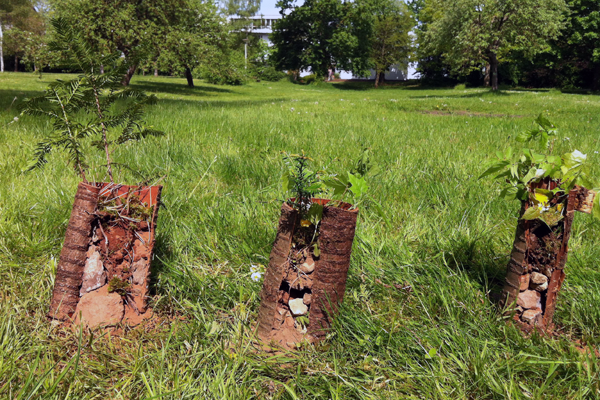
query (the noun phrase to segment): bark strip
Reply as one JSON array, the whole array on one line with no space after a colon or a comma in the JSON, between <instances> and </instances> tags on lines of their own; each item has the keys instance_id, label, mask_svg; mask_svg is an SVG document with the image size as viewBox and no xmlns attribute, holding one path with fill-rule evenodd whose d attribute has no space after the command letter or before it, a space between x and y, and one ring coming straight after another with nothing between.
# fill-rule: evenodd
<instances>
[{"instance_id":1,"label":"bark strip","mask_svg":"<svg viewBox=\"0 0 600 400\"><path fill-rule=\"evenodd\" d=\"M277 235L270 254L269 264L266 270L261 295L261 302L258 314L258 334L261 339L268 341L271 333L274 327L275 316L280 287L284 271L284 265L287 259L289 252L296 222L297 222L298 212L285 203L282 206Z\"/></svg>"},{"instance_id":2,"label":"bark strip","mask_svg":"<svg viewBox=\"0 0 600 400\"><path fill-rule=\"evenodd\" d=\"M52 298L48 316L55 319L66 320L72 316L79 300L79 293L91 232L91 225L97 205L100 188L80 182L75 198L65 237L64 243L58 264Z\"/></svg>"},{"instance_id":3,"label":"bark strip","mask_svg":"<svg viewBox=\"0 0 600 400\"><path fill-rule=\"evenodd\" d=\"M353 241L358 213L358 209L346 210L342 208L324 206L318 242L321 253L315 271L315 280L313 288L313 302L309 318L308 335L317 340L322 339L327 333L331 326L332 319L344 297Z\"/></svg>"}]
</instances>

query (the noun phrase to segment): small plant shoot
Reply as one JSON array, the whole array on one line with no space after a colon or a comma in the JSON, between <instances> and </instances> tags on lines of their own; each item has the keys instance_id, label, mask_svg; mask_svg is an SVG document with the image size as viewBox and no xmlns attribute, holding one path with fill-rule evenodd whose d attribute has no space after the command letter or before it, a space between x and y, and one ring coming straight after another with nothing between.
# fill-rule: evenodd
<instances>
[{"instance_id":1,"label":"small plant shoot","mask_svg":"<svg viewBox=\"0 0 600 400\"><path fill-rule=\"evenodd\" d=\"M86 183L86 171L89 167L85 155L85 149L91 145L101 150L106 158L106 169L111 182L114 183L112 153L117 145L151 136L161 136L163 132L145 126L142 119L144 107L157 101L155 96L148 96L143 92L123 87L121 83L122 77L128 66L122 61L120 52L99 56L82 37L77 30L69 25L62 19L53 19L52 24L55 31L55 40L49 43L49 49L62 55L63 65L72 69L82 71L77 78L65 81L60 79L49 85L42 96L28 99L22 105L22 114L49 118L54 129L44 140L39 143L35 151L35 159L26 170L31 170L42 167L47 161L46 157L54 148L61 148L67 152L68 160ZM84 143L89 138L91 143Z\"/></svg>"}]
</instances>

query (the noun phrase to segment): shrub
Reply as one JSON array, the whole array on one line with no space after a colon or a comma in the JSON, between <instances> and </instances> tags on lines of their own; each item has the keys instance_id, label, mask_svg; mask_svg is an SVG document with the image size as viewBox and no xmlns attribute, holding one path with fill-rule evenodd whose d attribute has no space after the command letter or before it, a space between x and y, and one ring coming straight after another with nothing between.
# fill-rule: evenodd
<instances>
[{"instance_id":1,"label":"shrub","mask_svg":"<svg viewBox=\"0 0 600 400\"><path fill-rule=\"evenodd\" d=\"M249 79L247 71L244 67L244 62L243 58L235 57L235 54L220 54L201 66L199 72L201 78L212 84L229 85L242 85Z\"/></svg>"},{"instance_id":2,"label":"shrub","mask_svg":"<svg viewBox=\"0 0 600 400\"><path fill-rule=\"evenodd\" d=\"M277 82L286 77L286 73L279 71L275 68L271 66L266 66L268 67L260 68L257 72L257 79L273 82Z\"/></svg>"}]
</instances>

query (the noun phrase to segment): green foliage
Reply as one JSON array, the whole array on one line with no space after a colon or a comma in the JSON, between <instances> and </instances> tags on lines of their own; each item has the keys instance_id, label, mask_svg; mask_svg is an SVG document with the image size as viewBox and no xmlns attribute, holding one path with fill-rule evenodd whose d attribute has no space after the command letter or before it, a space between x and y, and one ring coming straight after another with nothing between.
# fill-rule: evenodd
<instances>
[{"instance_id":1,"label":"green foliage","mask_svg":"<svg viewBox=\"0 0 600 400\"><path fill-rule=\"evenodd\" d=\"M278 3L282 17L273 28L273 32L270 38L275 48L272 57L273 64L278 68L284 70L310 70L319 77L326 77L329 69L334 68L340 70L352 71L358 75L365 75L369 68L369 62L370 40L372 32L372 16L365 1L346 2L341 0L307 0L300 6L296 5L294 0L282 0Z\"/></svg>"},{"instance_id":2,"label":"green foliage","mask_svg":"<svg viewBox=\"0 0 600 400\"><path fill-rule=\"evenodd\" d=\"M452 65L456 70L467 71L479 70L486 64L490 64L492 85L494 89L498 88L497 74L498 64L508 57L513 50L520 49L529 57L548 48L547 39L556 38L563 26L564 15L567 9L564 0L487 0L483 1L471 0L431 0L428 5L431 21L420 36L420 44L422 51L430 55L444 54L444 60Z\"/></svg>"},{"instance_id":3,"label":"green foliage","mask_svg":"<svg viewBox=\"0 0 600 400\"><path fill-rule=\"evenodd\" d=\"M53 132L44 140L39 143L35 151L36 160L29 166L29 170L43 166L47 162L46 157L54 148L61 147L67 151L69 158L83 179L86 180L85 171L87 167L83 150L83 139L90 137L95 138L91 143L105 152L109 177L113 180L111 165L110 147L150 136L160 136L163 132L143 126L143 107L156 101L155 96L147 96L142 92L130 89L124 89L121 84L122 73L129 67L124 63L120 63L120 54L116 53L102 56L97 55L87 41L64 20L59 18L52 21L55 32L55 40L49 44L49 48L63 55L63 64L84 71L77 78L67 81L58 80L49 86L43 95L26 100L21 106L22 114L49 118L53 125ZM123 103L120 108L115 106L117 102ZM106 72L100 74L101 66Z\"/></svg>"},{"instance_id":4,"label":"green foliage","mask_svg":"<svg viewBox=\"0 0 600 400\"><path fill-rule=\"evenodd\" d=\"M566 197L571 189L578 185L591 189L598 187L596 179L590 174L591 170L587 160L587 155L577 150L558 156L552 155L557 128L547 119L541 113L536 120L537 128L520 134L517 138L518 141L527 142L537 140L545 153L537 153L534 149L526 148L518 155L514 155L511 147L506 148L505 152L496 152L497 160L480 177L496 174L495 179L508 184L502 190L500 196L509 199L517 199L523 201L529 201L531 206L523 216L524 219L541 219L548 224L556 224L562 217ZM535 184L543 181L556 182L557 188L550 190L537 188ZM595 213L596 217L600 218L599 214Z\"/></svg>"},{"instance_id":5,"label":"green foliage","mask_svg":"<svg viewBox=\"0 0 600 400\"><path fill-rule=\"evenodd\" d=\"M210 57L209 61L200 66L199 71L201 77L209 83L223 85L241 85L249 80L248 72L245 68L243 55L233 51L217 51Z\"/></svg>"},{"instance_id":6,"label":"green foliage","mask_svg":"<svg viewBox=\"0 0 600 400\"><path fill-rule=\"evenodd\" d=\"M123 280L116 276L111 279L110 280L108 284L108 289L107 289L109 293L116 293L122 296L125 296L128 292L131 286L131 285L127 280Z\"/></svg>"},{"instance_id":7,"label":"green foliage","mask_svg":"<svg viewBox=\"0 0 600 400\"><path fill-rule=\"evenodd\" d=\"M398 0L374 0L372 6L374 14L373 31L370 48L371 48L370 58L373 68L377 74L384 73L390 70L393 64L406 66L412 57L414 51L413 46L413 40L410 34L416 23L406 4Z\"/></svg>"},{"instance_id":8,"label":"green foliage","mask_svg":"<svg viewBox=\"0 0 600 400\"><path fill-rule=\"evenodd\" d=\"M312 203L311 199L320 196L336 200L342 200L346 194L351 193L353 197L353 206L357 207L359 203L363 201L368 191L368 185L364 177L372 168L370 156L370 149L365 148L356 163L355 168L345 174L330 174L323 170L314 171L310 169L310 164L313 160L304 154L284 154L284 161L287 167L281 178L283 191L291 193L293 199L287 202L299 211L303 220L319 220L322 213L322 206ZM335 200L329 205L336 205Z\"/></svg>"}]
</instances>

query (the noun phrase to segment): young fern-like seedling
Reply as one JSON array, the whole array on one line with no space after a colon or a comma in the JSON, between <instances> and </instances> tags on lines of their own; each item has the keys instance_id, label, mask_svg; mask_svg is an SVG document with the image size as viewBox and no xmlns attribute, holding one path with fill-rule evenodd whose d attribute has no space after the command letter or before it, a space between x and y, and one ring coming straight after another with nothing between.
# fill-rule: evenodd
<instances>
[{"instance_id":1,"label":"young fern-like seedling","mask_svg":"<svg viewBox=\"0 0 600 400\"><path fill-rule=\"evenodd\" d=\"M139 140L148 136L161 136L163 132L145 127L142 119L144 106L157 102L155 96L147 96L144 92L122 87L121 79L128 67L121 59L121 55L117 52L106 55L98 55L82 37L79 32L62 19L58 18L51 21L55 31L55 40L49 43L49 49L62 55L64 66L83 72L77 78L67 81L59 80L49 86L42 96L26 100L21 107L23 115L46 116L52 121L53 132L37 145L35 152L35 161L29 166L28 170L42 167L47 162L46 157L54 148L63 148L69 153L69 158L84 181L87 182L85 172L88 167L83 152L85 138L97 138L90 143L103 151L106 159L106 166L110 181L114 183L111 154L114 146L133 140ZM116 102L123 103L124 107L116 107Z\"/></svg>"}]
</instances>

